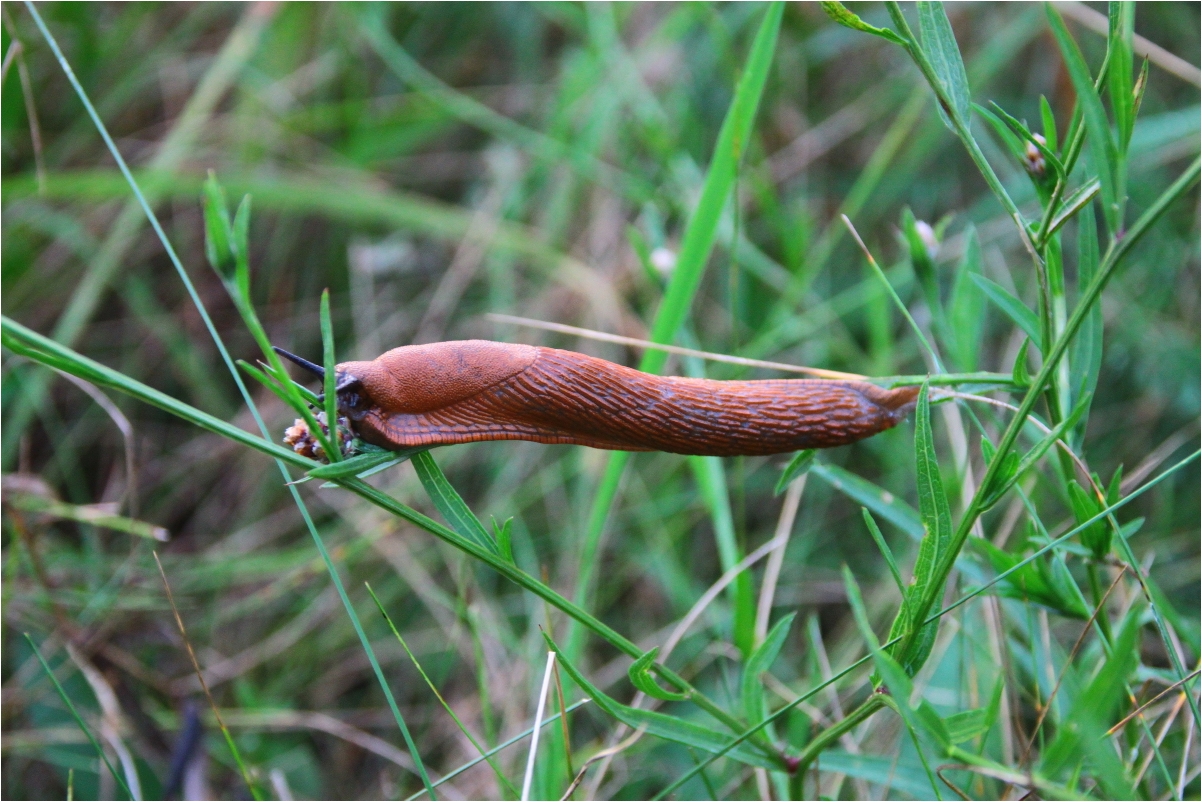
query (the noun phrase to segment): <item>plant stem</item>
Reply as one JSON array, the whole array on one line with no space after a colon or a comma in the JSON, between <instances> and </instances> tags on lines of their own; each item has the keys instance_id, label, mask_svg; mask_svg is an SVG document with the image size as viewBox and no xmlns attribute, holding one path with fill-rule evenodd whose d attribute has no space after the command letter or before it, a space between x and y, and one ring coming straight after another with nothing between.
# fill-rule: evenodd
<instances>
[{"instance_id":1,"label":"plant stem","mask_svg":"<svg viewBox=\"0 0 1202 802\"><path fill-rule=\"evenodd\" d=\"M849 731L860 724L885 705L884 695L875 691L868 699L838 722L829 727L809 742L798 757L796 775L804 775L810 765L823 751Z\"/></svg>"}]
</instances>

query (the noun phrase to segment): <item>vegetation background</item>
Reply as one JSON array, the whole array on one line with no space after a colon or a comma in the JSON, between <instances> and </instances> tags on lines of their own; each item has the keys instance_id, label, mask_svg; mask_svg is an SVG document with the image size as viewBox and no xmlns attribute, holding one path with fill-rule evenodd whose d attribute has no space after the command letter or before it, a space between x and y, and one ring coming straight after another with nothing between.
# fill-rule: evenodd
<instances>
[{"instance_id":1,"label":"vegetation background","mask_svg":"<svg viewBox=\"0 0 1202 802\"><path fill-rule=\"evenodd\" d=\"M1034 410L1055 424L1096 384L1096 394L1064 436L1115 500L1164 479L1102 521L1084 476L1053 450L979 521L947 584L931 580L919 546L965 515L985 473L982 433L996 443L1013 414L974 402L945 403L889 432L819 456L782 494L774 493L788 458L621 457L569 446L485 442L437 451L361 481L438 520L445 532L315 480L298 486L301 508L263 453L97 384L131 393L135 381L245 430L256 430L202 315L25 5L4 5L3 127L3 793L8 799L211 793L218 798L399 798L422 792L424 774L443 798L560 798L588 760L628 735L619 720L653 731L588 766L573 798L977 798L1130 793L1141 798L1199 798L1199 196L1188 187L1136 242L1089 315L1053 391ZM161 222L233 358L258 360L251 305L271 342L315 359L322 354L322 289L339 361L409 343L477 337L560 346L636 366L643 349L487 317L490 312L761 359L881 376L994 371L993 397L1018 403L1115 234L1124 231L1188 168L1199 149L1199 5L1140 3L1125 77L1084 108L1089 135L1063 196L1050 198L1052 161L1022 140L1017 120L1048 136L1052 158L1068 151L1080 87L1043 6L958 3L949 7L953 50L939 37L939 7L902 7L969 134L950 130L913 51L835 22L817 4L39 4L37 8ZM938 638L903 666L871 649L886 637L912 574L940 610L1085 522L1065 539L941 619ZM1039 244L1054 280L1044 289L1004 198L1033 222L1098 176L1095 201ZM580 701L582 672L598 700L543 728L533 772L526 767L538 699L544 696L545 634L563 648L544 718ZM1107 8L1077 4L1061 8L1093 76L1105 59ZM673 355L663 369L675 374L751 379L785 374ZM696 691L692 701L638 698L671 718L638 718L634 688L665 698L685 687L633 655L661 646L657 657ZM248 237L224 237L219 192L201 189L209 170L234 204L252 195ZM251 383L274 440L298 414ZM906 320L850 235L847 214L913 319ZM741 728L796 703L727 757L710 759ZM1157 44L1132 132L1129 101L1147 41ZM107 366L108 374L37 344L13 320ZM884 5L854 8L869 24L900 29ZM547 588L613 629L575 623ZM1095 111L1114 121L1105 153ZM249 269L250 289L243 297L230 268ZM746 555L755 565L715 586ZM1019 443L1026 450L1043 437L1029 425ZM190 649L202 671L213 706L199 685Z\"/></svg>"}]
</instances>

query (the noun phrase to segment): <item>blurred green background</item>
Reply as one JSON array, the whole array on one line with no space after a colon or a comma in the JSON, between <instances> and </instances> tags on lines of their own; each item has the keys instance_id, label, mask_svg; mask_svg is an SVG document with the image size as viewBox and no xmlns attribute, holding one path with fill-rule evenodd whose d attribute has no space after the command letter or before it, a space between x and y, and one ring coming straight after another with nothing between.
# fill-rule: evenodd
<instances>
[{"instance_id":1,"label":"blurred green background","mask_svg":"<svg viewBox=\"0 0 1202 802\"><path fill-rule=\"evenodd\" d=\"M486 313L503 313L645 338L764 8L761 4L42 4L38 7L154 207L233 356L254 361L258 352L205 256L200 184L212 169L235 202L250 193L253 298L273 343L319 359L318 296L329 287L339 359L365 359L402 344L474 337L566 347L634 366L640 350L493 320ZM63 797L70 768L78 798L116 792L20 634L29 632L89 721L118 724L149 799L161 793L189 703L207 725L187 782L223 798L247 794L199 690L150 551L157 548L201 667L243 755L270 796L396 798L421 789L371 670L295 507L265 458L111 393L107 407L76 385L6 353L4 367L3 795L10 798ZM935 265L946 294L964 261L1033 306L1037 283L1014 227L937 113L930 91L900 47L833 24L815 3L788 5L755 128L681 345L877 376L928 372L920 347L838 218L847 214L923 328L931 325L900 229L904 208L941 233ZM93 358L246 429L252 422L168 259L27 10L3 5L3 313ZM441 776L478 755L438 704L362 589L368 580L429 675L471 731L493 746L529 727L546 655L539 627L566 638L567 619L430 536L340 492L307 484L301 490L337 563L427 765ZM1100 476L1147 477L1197 448L1199 402L1199 209L1193 191L1139 245L1104 294L1105 354L1082 454ZM656 645L724 569L715 530L726 529L744 555L774 536L782 503L772 495L785 457L724 460L730 518L720 519L685 457L643 453L634 457L607 525L590 611L639 644ZM896 605L896 589L857 509L830 471L808 478L772 604L777 614L800 613L769 684L774 706L863 654L839 572L850 565L880 628ZM486 442L437 451L447 476L483 521L511 519L516 562L571 599L604 454L584 448ZM1075 94L1039 5L955 4L948 9L977 103L995 102L1036 128L1043 94L1064 126ZM1122 521L1146 517L1134 548L1193 640L1181 647L1196 664L1199 605L1199 471L1195 462L1124 510ZM1131 147L1129 196L1137 215L1199 152L1198 68L1174 73L1154 62ZM897 719L876 718L844 752L885 755L880 777L854 767L822 793L912 798L927 780ZM731 638L736 594L722 594L689 632L672 662L717 699L736 698L741 654ZM648 736L589 779L576 798L644 798L694 766L689 750ZM1059 665L1081 629L1035 605L1000 608L1015 621L1008 714L1029 728L1037 714L1020 687L1044 669L1029 633L1043 631ZM1024 335L971 286L960 297L958 370L1010 371ZM915 504L911 423L820 458ZM973 671L996 672L968 612L935 667L927 697L948 710L988 702L991 678L970 705ZM1135 32L1191 63L1199 59L1199 5L1153 2L1137 6ZM1019 206L1037 210L1036 194L1022 166L978 117L973 131ZM579 658L594 683L627 701L626 659L593 640ZM614 722L589 705L570 719L574 769L606 742ZM757 784L736 764L688 787L687 796L755 797ZM449 799L509 796L484 763L442 787ZM1006 502L984 522L986 537L1021 549L1024 507ZM800 740L848 702L823 693L779 731ZM560 759L540 763L535 793L559 798L569 777L561 738L546 731ZM438 518L408 464L379 479L398 498ZM167 542L74 520L100 510L165 528ZM1065 8L1071 31L1096 70L1106 39L1085 26L1090 7ZM942 415L935 414L936 441L955 511L960 485ZM1072 517L1066 498L1025 482L1050 523ZM281 433L294 417L272 395L256 392L269 426ZM497 758L511 782L521 785L526 741ZM884 534L903 566L912 563L914 542L886 522ZM780 374L709 363L711 378L763 378ZM1143 663L1168 666L1159 640L1144 638ZM1197 737L1170 760L1197 766ZM856 7L874 25L889 22L882 6ZM685 374L700 367L673 357L667 372Z\"/></svg>"}]
</instances>

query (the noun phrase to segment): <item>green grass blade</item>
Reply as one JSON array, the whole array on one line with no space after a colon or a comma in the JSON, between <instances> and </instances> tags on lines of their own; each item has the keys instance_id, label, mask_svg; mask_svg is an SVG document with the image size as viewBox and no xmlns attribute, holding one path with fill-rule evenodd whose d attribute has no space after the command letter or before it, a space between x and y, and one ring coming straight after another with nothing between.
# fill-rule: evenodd
<instances>
[{"instance_id":1,"label":"green grass blade","mask_svg":"<svg viewBox=\"0 0 1202 802\"><path fill-rule=\"evenodd\" d=\"M918 2L917 6L922 44L934 70L952 103L955 113L961 121L967 122L970 118L971 95L967 76L956 40L942 2ZM956 133L956 128L940 106L940 112L949 128Z\"/></svg>"},{"instance_id":2,"label":"green grass blade","mask_svg":"<svg viewBox=\"0 0 1202 802\"><path fill-rule=\"evenodd\" d=\"M814 459L817 453L816 449L806 449L795 454L781 474L774 490L774 495L780 496L793 481L808 472L814 464Z\"/></svg>"},{"instance_id":3,"label":"green grass blade","mask_svg":"<svg viewBox=\"0 0 1202 802\"><path fill-rule=\"evenodd\" d=\"M1134 94L1133 57L1134 19L1135 4L1131 2L1110 2L1108 46L1109 64L1106 75L1109 95L1118 133L1117 148L1121 154L1126 154L1134 127L1136 110L1136 99Z\"/></svg>"},{"instance_id":4,"label":"green grass blade","mask_svg":"<svg viewBox=\"0 0 1202 802\"><path fill-rule=\"evenodd\" d=\"M1027 335L1031 342L1040 343L1040 326L1038 316L1000 285L979 274L973 274L969 277L1001 311Z\"/></svg>"},{"instance_id":5,"label":"green grass blade","mask_svg":"<svg viewBox=\"0 0 1202 802\"><path fill-rule=\"evenodd\" d=\"M875 35L897 44L905 44L904 40L891 30L870 25L848 9L840 2L833 0L825 0L819 4L830 19L836 23L852 29Z\"/></svg>"},{"instance_id":6,"label":"green grass blade","mask_svg":"<svg viewBox=\"0 0 1202 802\"><path fill-rule=\"evenodd\" d=\"M882 554L898 589L904 600L906 589L893 554L869 510L865 507L862 512L865 523L870 533Z\"/></svg>"},{"instance_id":7,"label":"green grass blade","mask_svg":"<svg viewBox=\"0 0 1202 802\"><path fill-rule=\"evenodd\" d=\"M1052 6L1047 5L1047 14L1052 31L1059 47L1082 109L1086 134L1090 144L1091 160L1101 184L1104 216L1111 234L1119 232L1122 225L1123 188L1120 176L1121 158L1110 128L1101 99L1095 88L1094 80L1080 50L1065 26L1059 14Z\"/></svg>"},{"instance_id":8,"label":"green grass blade","mask_svg":"<svg viewBox=\"0 0 1202 802\"><path fill-rule=\"evenodd\" d=\"M861 477L836 466L821 463L813 466L809 472L826 482L856 502L862 505L896 526L917 542L924 535L923 522L919 512L908 504L904 500Z\"/></svg>"},{"instance_id":9,"label":"green grass blade","mask_svg":"<svg viewBox=\"0 0 1202 802\"><path fill-rule=\"evenodd\" d=\"M411 456L411 461L429 497L441 514L461 536L496 555L500 555L497 544L447 479L428 451L421 451Z\"/></svg>"},{"instance_id":10,"label":"green grass blade","mask_svg":"<svg viewBox=\"0 0 1202 802\"><path fill-rule=\"evenodd\" d=\"M371 586L365 582L365 587L380 611L390 629L419 673L441 705L451 717L459 729L480 754L481 758L488 762L499 782L512 797L517 797L519 793L492 758L490 754L483 748L450 706L428 675L398 630Z\"/></svg>"},{"instance_id":11,"label":"green grass blade","mask_svg":"<svg viewBox=\"0 0 1202 802\"><path fill-rule=\"evenodd\" d=\"M107 767L110 773L129 799L135 799L123 776L114 767L90 730L86 725L81 716L28 633L23 634L41 666L50 679L59 695L75 720L80 729L84 732L97 754Z\"/></svg>"},{"instance_id":12,"label":"green grass blade","mask_svg":"<svg viewBox=\"0 0 1202 802\"><path fill-rule=\"evenodd\" d=\"M341 435L339 430L337 409L338 403L336 388L337 378L335 367L336 363L334 338L330 312L330 296L328 288L323 290L320 303L320 326L323 348L323 364L324 368L323 387L325 419L327 427L324 439L328 461L332 464L342 460ZM320 437L323 433L320 428L313 434Z\"/></svg>"},{"instance_id":13,"label":"green grass blade","mask_svg":"<svg viewBox=\"0 0 1202 802\"><path fill-rule=\"evenodd\" d=\"M1103 336L1104 322L1101 304L1095 304L1083 321L1071 351L1070 362L1070 387L1074 401L1092 395L1096 389L1102 364L1104 340ZM1085 207L1080 215L1078 225L1078 287L1089 286L1097 271L1100 259L1098 245L1095 214L1092 207ZM1084 437L1084 425L1076 440Z\"/></svg>"},{"instance_id":14,"label":"green grass blade","mask_svg":"<svg viewBox=\"0 0 1202 802\"><path fill-rule=\"evenodd\" d=\"M769 670L781 651L789 634L796 613L790 613L777 622L766 634L763 642L759 644L747 660L744 669L741 686L741 695L745 717L750 724L757 724L765 718L766 712L763 686L760 675Z\"/></svg>"}]
</instances>

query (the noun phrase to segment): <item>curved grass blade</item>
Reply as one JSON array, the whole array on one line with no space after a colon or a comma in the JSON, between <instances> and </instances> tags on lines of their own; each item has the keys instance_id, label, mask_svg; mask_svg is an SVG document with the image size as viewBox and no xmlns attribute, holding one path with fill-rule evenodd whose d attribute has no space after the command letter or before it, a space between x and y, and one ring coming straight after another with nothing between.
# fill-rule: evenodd
<instances>
[{"instance_id":1,"label":"curved grass blade","mask_svg":"<svg viewBox=\"0 0 1202 802\"><path fill-rule=\"evenodd\" d=\"M83 720L81 716L28 633L23 633L25 638L41 666L53 684L60 697L74 718L77 724L84 733L111 774L129 799L135 799L123 776L119 774Z\"/></svg>"},{"instance_id":2,"label":"curved grass blade","mask_svg":"<svg viewBox=\"0 0 1202 802\"><path fill-rule=\"evenodd\" d=\"M397 639L419 673L439 702L451 717L459 729L494 771L495 776L512 798L518 797L519 793L492 758L491 754L485 750L474 737L439 691L422 667L420 663L398 630L371 586L365 582L365 586L391 631Z\"/></svg>"}]
</instances>

